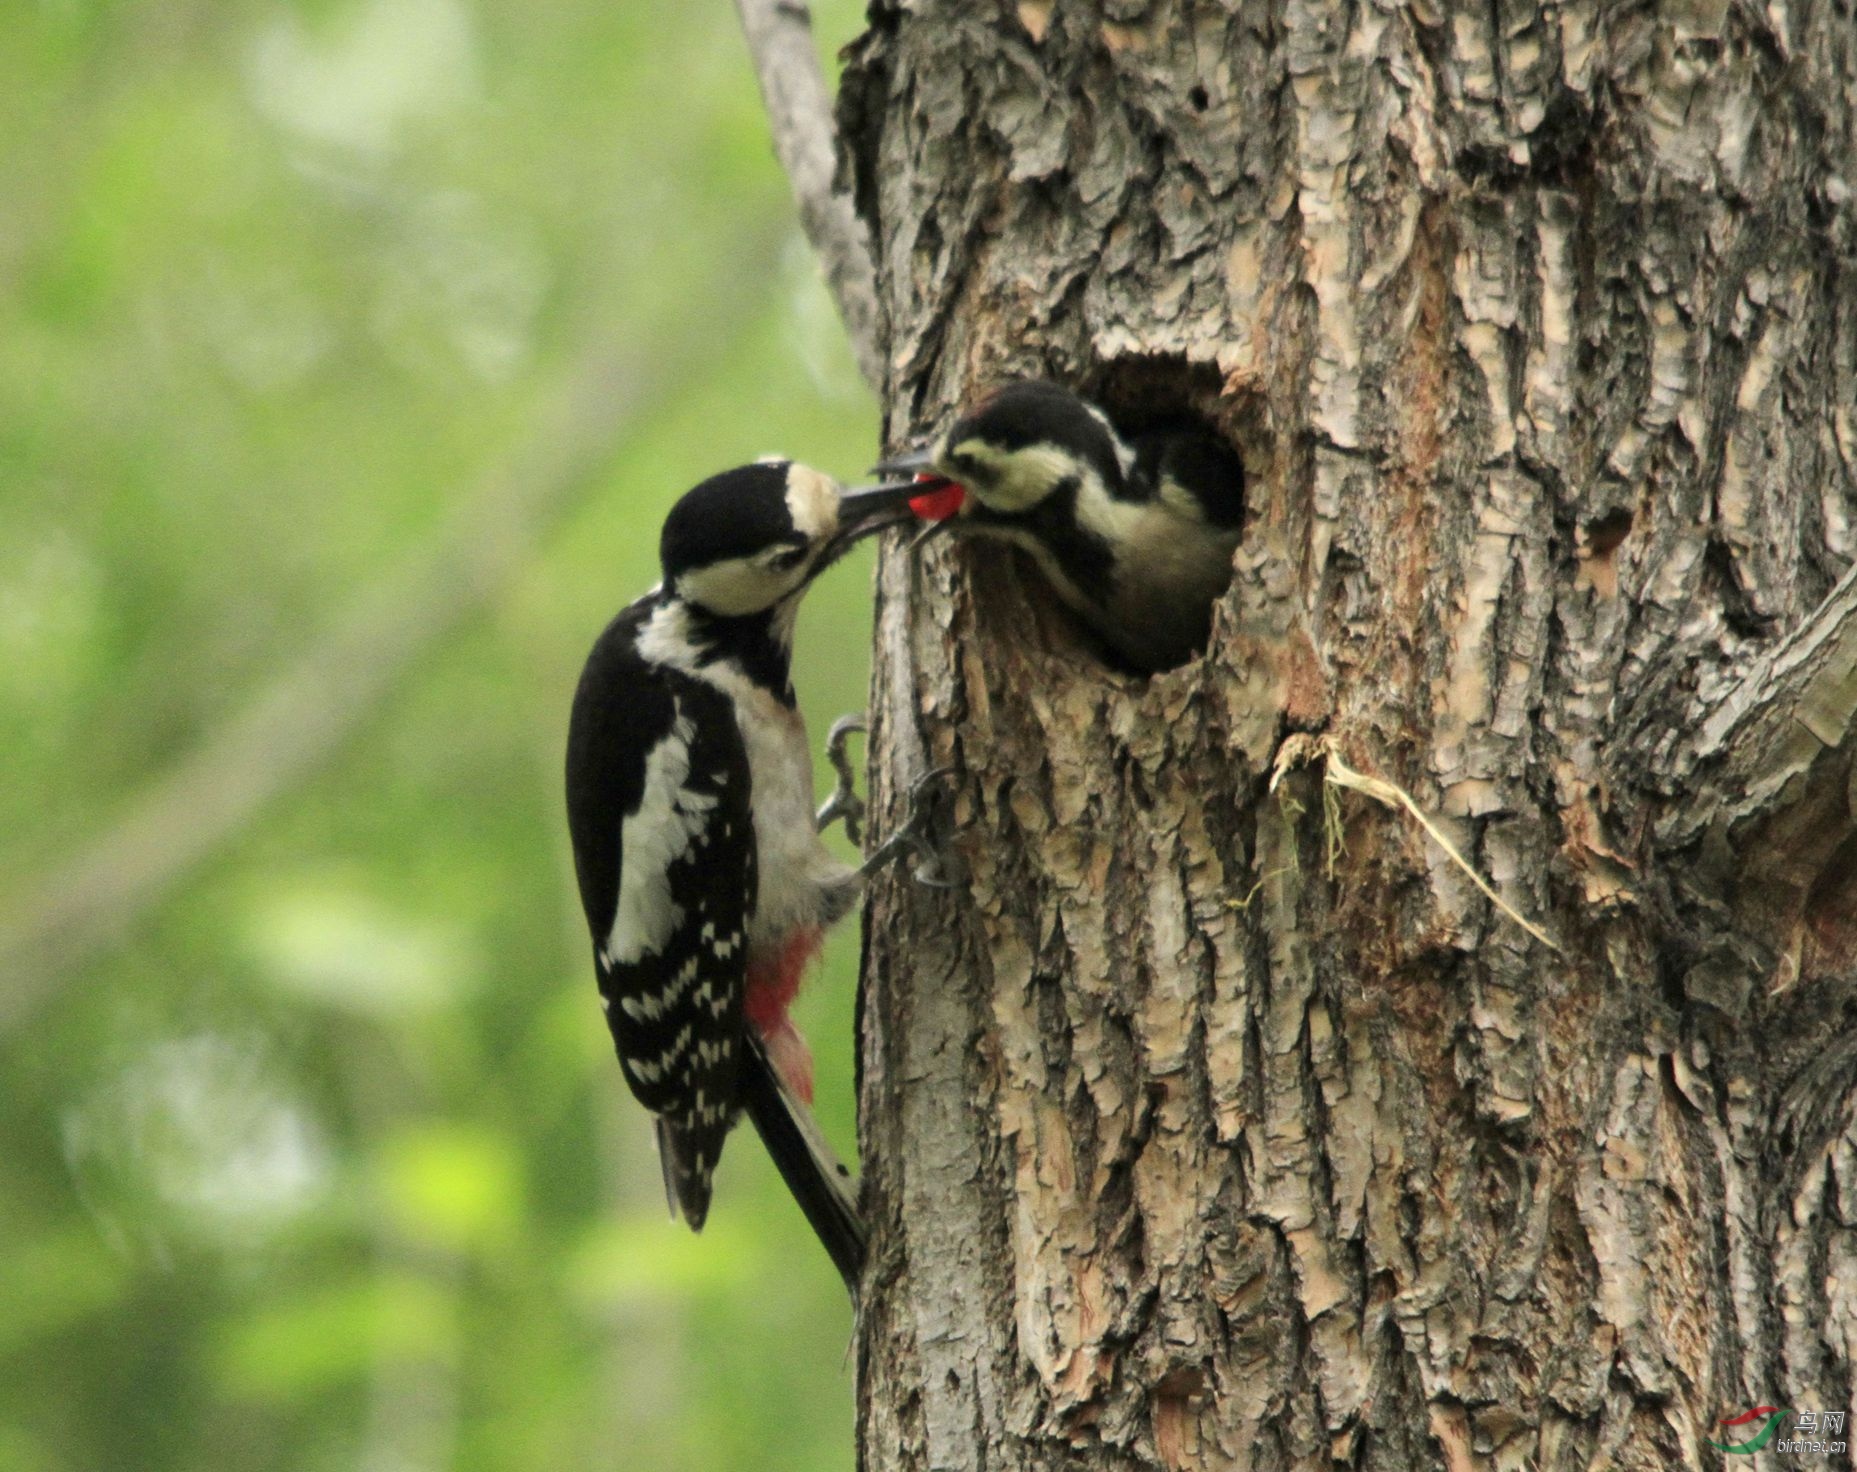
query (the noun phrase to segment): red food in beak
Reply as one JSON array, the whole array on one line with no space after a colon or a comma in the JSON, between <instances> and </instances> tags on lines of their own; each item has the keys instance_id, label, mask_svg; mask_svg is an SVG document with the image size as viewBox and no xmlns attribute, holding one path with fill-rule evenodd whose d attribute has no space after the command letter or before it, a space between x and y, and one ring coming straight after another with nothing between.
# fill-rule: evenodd
<instances>
[{"instance_id":1,"label":"red food in beak","mask_svg":"<svg viewBox=\"0 0 1857 1472\"><path fill-rule=\"evenodd\" d=\"M957 514L964 503L966 492L958 483L947 482L941 477L923 472L916 477L920 481L938 482L937 488L912 498L908 503L911 509L920 519L931 522L941 522Z\"/></svg>"}]
</instances>

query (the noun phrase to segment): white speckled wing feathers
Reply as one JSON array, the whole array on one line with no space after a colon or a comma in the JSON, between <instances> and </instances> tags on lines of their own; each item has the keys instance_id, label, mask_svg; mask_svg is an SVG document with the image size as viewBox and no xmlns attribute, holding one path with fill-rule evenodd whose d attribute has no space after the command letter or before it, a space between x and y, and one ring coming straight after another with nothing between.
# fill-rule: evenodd
<instances>
[{"instance_id":1,"label":"white speckled wing feathers","mask_svg":"<svg viewBox=\"0 0 1857 1472\"><path fill-rule=\"evenodd\" d=\"M737 1107L748 930L758 892L749 764L728 696L682 671L645 663L636 652L637 609L621 615L593 653L599 677L583 681L571 721L569 775L592 799L569 805L573 813L617 815L617 820L572 824L577 871L593 932L598 983L623 1072L639 1102L660 1115L659 1138L674 1206L697 1226L706 1212L711 1176Z\"/></svg>"}]
</instances>

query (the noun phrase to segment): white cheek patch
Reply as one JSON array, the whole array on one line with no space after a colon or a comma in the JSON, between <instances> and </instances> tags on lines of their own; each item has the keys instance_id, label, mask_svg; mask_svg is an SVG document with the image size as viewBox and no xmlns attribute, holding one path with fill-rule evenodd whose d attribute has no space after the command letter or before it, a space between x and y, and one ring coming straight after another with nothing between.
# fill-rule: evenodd
<instances>
[{"instance_id":1,"label":"white cheek patch","mask_svg":"<svg viewBox=\"0 0 1857 1472\"><path fill-rule=\"evenodd\" d=\"M795 462L789 465L787 475L786 504L794 529L810 542L817 542L837 531L841 489L835 481L810 467Z\"/></svg>"},{"instance_id":2,"label":"white cheek patch","mask_svg":"<svg viewBox=\"0 0 1857 1472\"><path fill-rule=\"evenodd\" d=\"M804 581L804 566L780 572L766 567L752 558L735 558L685 573L677 580L677 593L685 600L724 617L734 617L761 611L774 605Z\"/></svg>"},{"instance_id":3,"label":"white cheek patch","mask_svg":"<svg viewBox=\"0 0 1857 1472\"><path fill-rule=\"evenodd\" d=\"M696 734L693 722L678 709L671 729L647 755L643 795L637 812L624 819L621 828L621 873L614 923L602 949L609 966L635 965L644 955L662 951L682 919L682 911L672 898L669 881L670 866L685 856L707 826L716 798L687 788L690 771L690 744Z\"/></svg>"},{"instance_id":4,"label":"white cheek patch","mask_svg":"<svg viewBox=\"0 0 1857 1472\"><path fill-rule=\"evenodd\" d=\"M1036 444L1008 452L978 439L953 447L953 452L980 463L990 471L989 484L962 482L979 501L991 510L1008 514L1026 511L1047 497L1074 468L1074 461L1054 446ZM952 478L961 479L941 454L937 457L942 469Z\"/></svg>"}]
</instances>

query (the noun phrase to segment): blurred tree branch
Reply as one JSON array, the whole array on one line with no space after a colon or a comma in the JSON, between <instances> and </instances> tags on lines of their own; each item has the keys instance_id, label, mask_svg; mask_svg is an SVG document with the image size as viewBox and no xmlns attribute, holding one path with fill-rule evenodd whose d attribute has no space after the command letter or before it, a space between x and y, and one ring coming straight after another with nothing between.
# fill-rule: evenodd
<instances>
[{"instance_id":1,"label":"blurred tree branch","mask_svg":"<svg viewBox=\"0 0 1857 1472\"><path fill-rule=\"evenodd\" d=\"M356 597L316 643L138 797L114 826L0 911L0 1035L20 1025L52 992L59 978L110 949L197 868L240 834L268 805L313 773L362 727L420 658L506 582L570 502L570 493L608 461L631 426L674 395L729 344L728 325L751 311L758 286L749 274L730 267L693 295L720 330L627 335L643 347L613 348L608 337L584 349L520 446L481 478L428 540Z\"/></svg>"},{"instance_id":2,"label":"blurred tree branch","mask_svg":"<svg viewBox=\"0 0 1857 1472\"><path fill-rule=\"evenodd\" d=\"M868 235L847 194L835 188L835 133L830 96L814 44L809 7L798 0L735 0L770 124L776 154L790 181L805 235L819 259L863 377L873 390L882 392L883 368L874 273Z\"/></svg>"}]
</instances>

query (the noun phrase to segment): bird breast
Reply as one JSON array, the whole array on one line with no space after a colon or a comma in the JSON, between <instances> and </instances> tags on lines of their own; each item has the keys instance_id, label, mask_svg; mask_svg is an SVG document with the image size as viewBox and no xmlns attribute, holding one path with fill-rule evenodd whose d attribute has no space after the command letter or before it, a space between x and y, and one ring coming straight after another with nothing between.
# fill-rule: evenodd
<instances>
[{"instance_id":1,"label":"bird breast","mask_svg":"<svg viewBox=\"0 0 1857 1472\"><path fill-rule=\"evenodd\" d=\"M750 954L780 948L795 930L830 922L830 889L843 883L851 871L833 857L815 830L812 756L806 730L799 713L753 681L743 677L728 682L749 761L759 878L757 903L749 928Z\"/></svg>"},{"instance_id":2,"label":"bird breast","mask_svg":"<svg viewBox=\"0 0 1857 1472\"><path fill-rule=\"evenodd\" d=\"M1203 645L1209 633L1212 606L1232 580L1232 553L1239 539L1235 530L1227 537L1209 535L1205 525L1184 527L1178 517L1156 509L1144 518L1138 533L1123 546L1114 579L1114 591L1103 631L1124 655L1145 669L1161 669L1181 663Z\"/></svg>"}]
</instances>

